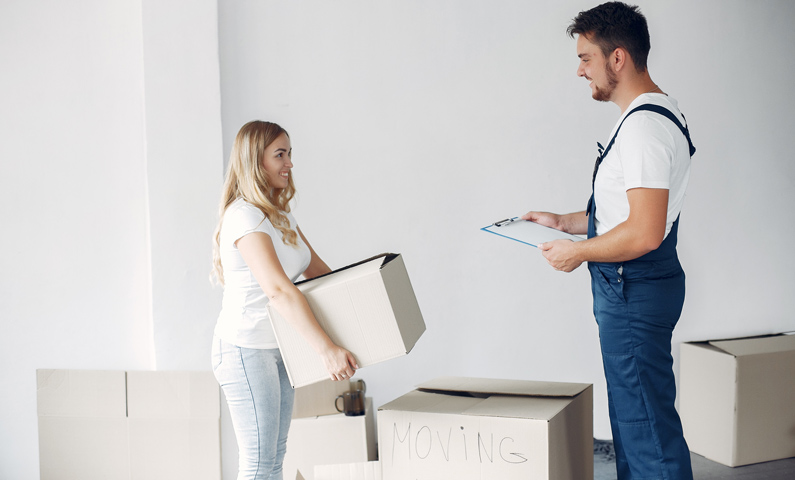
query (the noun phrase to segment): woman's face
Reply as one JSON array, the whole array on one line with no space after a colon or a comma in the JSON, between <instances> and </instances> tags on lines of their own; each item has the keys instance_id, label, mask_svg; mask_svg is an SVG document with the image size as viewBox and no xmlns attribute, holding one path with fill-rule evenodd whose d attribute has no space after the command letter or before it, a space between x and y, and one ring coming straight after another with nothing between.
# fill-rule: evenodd
<instances>
[{"instance_id":1,"label":"woman's face","mask_svg":"<svg viewBox=\"0 0 795 480\"><path fill-rule=\"evenodd\" d=\"M292 167L291 156L292 151L289 137L283 133L266 148L262 162L262 165L266 173L266 176L271 187L282 189L288 187L288 182Z\"/></svg>"}]
</instances>

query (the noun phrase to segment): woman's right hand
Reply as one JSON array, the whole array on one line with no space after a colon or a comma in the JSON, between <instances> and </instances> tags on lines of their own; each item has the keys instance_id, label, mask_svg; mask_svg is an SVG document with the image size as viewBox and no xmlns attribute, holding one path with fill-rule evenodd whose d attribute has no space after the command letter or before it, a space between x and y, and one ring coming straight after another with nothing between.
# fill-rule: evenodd
<instances>
[{"instance_id":1,"label":"woman's right hand","mask_svg":"<svg viewBox=\"0 0 795 480\"><path fill-rule=\"evenodd\" d=\"M359 367L353 354L347 350L334 344L321 352L321 357L327 370L332 380L336 381L345 380L351 378Z\"/></svg>"}]
</instances>

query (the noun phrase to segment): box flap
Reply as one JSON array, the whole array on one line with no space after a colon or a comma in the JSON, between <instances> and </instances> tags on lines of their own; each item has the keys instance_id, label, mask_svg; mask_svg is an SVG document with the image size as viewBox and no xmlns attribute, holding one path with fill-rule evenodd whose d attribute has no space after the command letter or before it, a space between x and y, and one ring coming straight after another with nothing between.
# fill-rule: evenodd
<instances>
[{"instance_id":1,"label":"box flap","mask_svg":"<svg viewBox=\"0 0 795 480\"><path fill-rule=\"evenodd\" d=\"M589 384L533 381L517 380L509 380L463 377L440 377L420 384L416 387L422 391L439 391L460 392L474 394L493 394L550 397L574 397L590 386Z\"/></svg>"},{"instance_id":2,"label":"box flap","mask_svg":"<svg viewBox=\"0 0 795 480\"><path fill-rule=\"evenodd\" d=\"M466 394L443 392L443 394L417 390L414 390L398 398L379 407L378 411L387 410L409 411L418 412L448 414L460 414L472 408L484 400L483 397L479 398Z\"/></svg>"},{"instance_id":3,"label":"box flap","mask_svg":"<svg viewBox=\"0 0 795 480\"><path fill-rule=\"evenodd\" d=\"M738 339L714 341L708 343L734 356L742 356L758 354L767 354L795 350L795 335L776 335L772 336L766 336Z\"/></svg>"},{"instance_id":4,"label":"box flap","mask_svg":"<svg viewBox=\"0 0 795 480\"><path fill-rule=\"evenodd\" d=\"M345 281L356 276L365 275L376 272L400 254L384 253L343 267L313 278L295 282L295 285L306 285L312 283L320 283L319 280L323 279L334 274L336 279L343 279L339 281Z\"/></svg>"},{"instance_id":5,"label":"box flap","mask_svg":"<svg viewBox=\"0 0 795 480\"><path fill-rule=\"evenodd\" d=\"M497 394L489 397L463 412L466 415L495 417L528 419L550 421L572 402L571 397L555 397L504 395Z\"/></svg>"}]
</instances>

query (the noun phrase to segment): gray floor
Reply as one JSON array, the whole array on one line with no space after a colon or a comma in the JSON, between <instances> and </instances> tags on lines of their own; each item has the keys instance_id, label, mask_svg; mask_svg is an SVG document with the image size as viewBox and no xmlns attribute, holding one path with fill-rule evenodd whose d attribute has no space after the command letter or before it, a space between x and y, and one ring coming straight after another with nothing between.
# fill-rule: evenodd
<instances>
[{"instance_id":1,"label":"gray floor","mask_svg":"<svg viewBox=\"0 0 795 480\"><path fill-rule=\"evenodd\" d=\"M696 454L691 453L691 458L694 475L694 480L721 480L725 479L746 480L795 480L795 458L774 461L732 468L709 460ZM600 440L594 440L594 480L616 480L615 461L612 449L612 442Z\"/></svg>"}]
</instances>

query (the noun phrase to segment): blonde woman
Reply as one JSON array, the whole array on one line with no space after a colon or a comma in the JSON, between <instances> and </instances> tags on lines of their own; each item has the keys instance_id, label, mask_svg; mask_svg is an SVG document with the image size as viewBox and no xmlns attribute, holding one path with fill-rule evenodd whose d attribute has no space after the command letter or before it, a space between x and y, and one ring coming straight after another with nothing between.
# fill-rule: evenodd
<instances>
[{"instance_id":1,"label":"blonde woman","mask_svg":"<svg viewBox=\"0 0 795 480\"><path fill-rule=\"evenodd\" d=\"M216 325L212 348L213 371L227 399L239 448L239 479L283 480L282 467L294 397L265 306L272 305L302 334L321 357L333 381L349 379L358 367L352 354L333 343L316 321L304 297L292 283L301 275L309 279L331 271L310 246L290 212L289 202L296 193L292 177L291 144L287 131L274 123L254 121L243 126L237 134L231 154L220 204L220 220L214 236L214 275L224 288L222 309Z\"/></svg>"}]
</instances>

